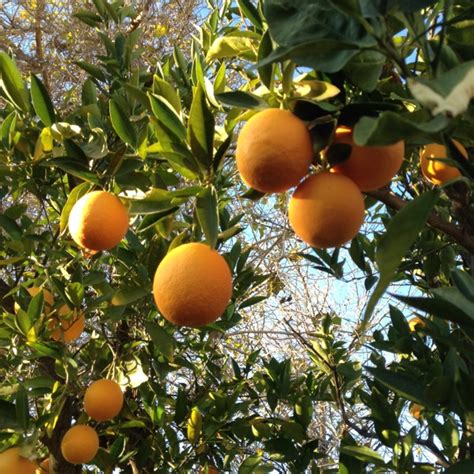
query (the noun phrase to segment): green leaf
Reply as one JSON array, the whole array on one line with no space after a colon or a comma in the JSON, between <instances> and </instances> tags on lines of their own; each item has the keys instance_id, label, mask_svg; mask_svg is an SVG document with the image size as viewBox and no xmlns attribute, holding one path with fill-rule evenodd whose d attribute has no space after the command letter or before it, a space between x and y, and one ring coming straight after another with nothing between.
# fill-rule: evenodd
<instances>
[{"instance_id":1,"label":"green leaf","mask_svg":"<svg viewBox=\"0 0 474 474\"><path fill-rule=\"evenodd\" d=\"M15 399L16 417L19 424L23 430L27 430L29 425L30 416L29 409L27 392L24 386L20 385Z\"/></svg>"},{"instance_id":2,"label":"green leaf","mask_svg":"<svg viewBox=\"0 0 474 474\"><path fill-rule=\"evenodd\" d=\"M34 110L45 126L50 127L56 120L54 108L50 98L46 89L40 80L33 74L31 74L31 96Z\"/></svg>"},{"instance_id":3,"label":"green leaf","mask_svg":"<svg viewBox=\"0 0 474 474\"><path fill-rule=\"evenodd\" d=\"M384 465L383 457L378 453L370 448L363 446L351 446L347 445L340 448L342 453L352 456L362 461L373 463L377 465Z\"/></svg>"},{"instance_id":4,"label":"green leaf","mask_svg":"<svg viewBox=\"0 0 474 474\"><path fill-rule=\"evenodd\" d=\"M454 283L458 289L462 294L465 297L472 302L474 302L474 279L471 275L464 271L457 269L451 273L451 277Z\"/></svg>"},{"instance_id":5,"label":"green leaf","mask_svg":"<svg viewBox=\"0 0 474 474\"><path fill-rule=\"evenodd\" d=\"M118 103L112 99L109 102L109 112L112 125L117 134L125 143L129 145L133 148L136 148L137 144L137 134L134 126L133 126L125 112L121 109Z\"/></svg>"},{"instance_id":6,"label":"green leaf","mask_svg":"<svg viewBox=\"0 0 474 474\"><path fill-rule=\"evenodd\" d=\"M16 115L16 111L13 111L4 119L1 125L0 130L0 139L2 144L4 148L9 149L12 145L13 134L15 130L17 117Z\"/></svg>"},{"instance_id":7,"label":"green leaf","mask_svg":"<svg viewBox=\"0 0 474 474\"><path fill-rule=\"evenodd\" d=\"M55 167L60 169L85 181L95 184L99 185L100 183L99 178L93 173L88 170L85 165L73 159L59 157L42 162L41 166L51 167Z\"/></svg>"},{"instance_id":8,"label":"green leaf","mask_svg":"<svg viewBox=\"0 0 474 474\"><path fill-rule=\"evenodd\" d=\"M102 21L101 17L94 13L86 10L82 10L73 14L73 16L89 26L94 27L98 26L98 24L102 23Z\"/></svg>"},{"instance_id":9,"label":"green leaf","mask_svg":"<svg viewBox=\"0 0 474 474\"><path fill-rule=\"evenodd\" d=\"M178 191L169 191L158 188L155 188L149 191L143 199L128 199L130 215L143 214L152 214L168 210L187 201L190 197L194 196L202 190L202 188L198 186L185 188Z\"/></svg>"},{"instance_id":10,"label":"green leaf","mask_svg":"<svg viewBox=\"0 0 474 474\"><path fill-rule=\"evenodd\" d=\"M248 457L240 464L238 474L250 474L254 473L256 468L258 467L261 462L262 458L263 457L259 455L256 455Z\"/></svg>"},{"instance_id":11,"label":"green leaf","mask_svg":"<svg viewBox=\"0 0 474 474\"><path fill-rule=\"evenodd\" d=\"M14 240L21 240L22 236L22 230L14 220L4 214L0 214L0 228L3 228L6 233Z\"/></svg>"},{"instance_id":12,"label":"green leaf","mask_svg":"<svg viewBox=\"0 0 474 474\"><path fill-rule=\"evenodd\" d=\"M256 7L252 4L251 0L237 0L237 3L240 9L243 14L253 25L259 29L263 29L262 20L258 11Z\"/></svg>"},{"instance_id":13,"label":"green leaf","mask_svg":"<svg viewBox=\"0 0 474 474\"><path fill-rule=\"evenodd\" d=\"M124 306L134 302L140 299L149 294L149 290L147 288L139 287L124 287L126 288L121 288L114 293L111 300L111 304L114 306Z\"/></svg>"},{"instance_id":14,"label":"green leaf","mask_svg":"<svg viewBox=\"0 0 474 474\"><path fill-rule=\"evenodd\" d=\"M441 114L431 119L426 115L426 111L424 111L401 115L391 111L382 112L378 118L368 117L362 117L355 126L354 131L354 140L356 144L361 145L378 146L389 145L401 140L414 140L418 138L422 138L426 139L426 135L432 135L435 142L435 135L447 127L450 120Z\"/></svg>"},{"instance_id":15,"label":"green leaf","mask_svg":"<svg viewBox=\"0 0 474 474\"><path fill-rule=\"evenodd\" d=\"M217 242L219 222L217 194L214 187L208 187L198 194L196 201L196 210L199 222L209 245L214 249Z\"/></svg>"},{"instance_id":16,"label":"green leaf","mask_svg":"<svg viewBox=\"0 0 474 474\"><path fill-rule=\"evenodd\" d=\"M167 129L180 141L184 141L186 138L186 130L178 114L168 101L165 98L149 93L150 102L153 113L157 120Z\"/></svg>"},{"instance_id":17,"label":"green leaf","mask_svg":"<svg viewBox=\"0 0 474 474\"><path fill-rule=\"evenodd\" d=\"M224 104L229 106L234 107L245 109L263 109L268 107L268 104L264 100L257 96L253 94L247 92L241 91L234 91L230 92L225 92L217 94L215 98Z\"/></svg>"},{"instance_id":18,"label":"green leaf","mask_svg":"<svg viewBox=\"0 0 474 474\"><path fill-rule=\"evenodd\" d=\"M16 418L16 408L15 404L5 400L0 399L0 430L9 430L13 429L14 430L19 428L18 422Z\"/></svg>"},{"instance_id":19,"label":"green leaf","mask_svg":"<svg viewBox=\"0 0 474 474\"><path fill-rule=\"evenodd\" d=\"M82 61L78 61L74 63L84 70L93 77L101 82L106 82L106 78L105 74L102 69L92 64Z\"/></svg>"},{"instance_id":20,"label":"green leaf","mask_svg":"<svg viewBox=\"0 0 474 474\"><path fill-rule=\"evenodd\" d=\"M75 187L73 189L69 194L66 202L62 209L60 219L60 231L62 234L65 230L68 224L69 215L74 205L81 197L89 192L91 188L91 184L87 183L82 183Z\"/></svg>"},{"instance_id":21,"label":"green leaf","mask_svg":"<svg viewBox=\"0 0 474 474\"><path fill-rule=\"evenodd\" d=\"M89 77L84 83L82 87L81 100L84 106L96 104L97 102L97 89L93 81Z\"/></svg>"},{"instance_id":22,"label":"green leaf","mask_svg":"<svg viewBox=\"0 0 474 474\"><path fill-rule=\"evenodd\" d=\"M195 90L189 116L187 133L188 139L192 152L199 163L203 165L204 169L208 169L212 165L213 146L214 130L215 124L214 117L208 107L205 94L200 83Z\"/></svg>"},{"instance_id":23,"label":"green leaf","mask_svg":"<svg viewBox=\"0 0 474 474\"><path fill-rule=\"evenodd\" d=\"M228 36L220 36L213 42L206 56L206 61L211 61L224 58L240 57L252 61L256 60L257 46L256 39L244 36L231 34Z\"/></svg>"},{"instance_id":24,"label":"green leaf","mask_svg":"<svg viewBox=\"0 0 474 474\"><path fill-rule=\"evenodd\" d=\"M27 331L30 329L31 325L35 323L39 319L42 312L43 312L44 302L44 295L43 291L39 291L30 301L27 312L30 323L30 327L27 328ZM26 332L25 335L28 333Z\"/></svg>"},{"instance_id":25,"label":"green leaf","mask_svg":"<svg viewBox=\"0 0 474 474\"><path fill-rule=\"evenodd\" d=\"M29 112L29 104L28 95L20 73L14 61L4 52L0 52L0 88L3 89L7 97L16 107L24 112Z\"/></svg>"},{"instance_id":26,"label":"green leaf","mask_svg":"<svg viewBox=\"0 0 474 474\"><path fill-rule=\"evenodd\" d=\"M181 112L181 102L177 90L170 84L156 75L154 75L153 80L153 92L157 95L165 98L178 114L182 113Z\"/></svg>"},{"instance_id":27,"label":"green leaf","mask_svg":"<svg viewBox=\"0 0 474 474\"><path fill-rule=\"evenodd\" d=\"M271 38L270 33L267 29L263 35L259 46L257 58L259 63L263 60L272 53L273 49L272 39ZM274 75L274 67L272 64L268 64L257 69L261 80L264 85L271 91L272 83Z\"/></svg>"},{"instance_id":28,"label":"green leaf","mask_svg":"<svg viewBox=\"0 0 474 474\"><path fill-rule=\"evenodd\" d=\"M424 394L424 386L419 379L408 375L394 372L390 370L379 368L372 368L367 368L368 372L372 374L374 378L398 395L406 399L427 407L431 407L431 403L426 398Z\"/></svg>"},{"instance_id":29,"label":"green leaf","mask_svg":"<svg viewBox=\"0 0 474 474\"><path fill-rule=\"evenodd\" d=\"M455 464L450 466L450 467L443 472L446 474L472 474L473 471L474 473L474 460L470 459L466 460L464 460Z\"/></svg>"},{"instance_id":30,"label":"green leaf","mask_svg":"<svg viewBox=\"0 0 474 474\"><path fill-rule=\"evenodd\" d=\"M172 359L175 351L175 347L176 343L175 339L169 334L158 324L149 322L145 322L145 327L153 342L159 352L169 359Z\"/></svg>"},{"instance_id":31,"label":"green leaf","mask_svg":"<svg viewBox=\"0 0 474 474\"><path fill-rule=\"evenodd\" d=\"M439 190L431 190L411 201L394 216L389 223L386 231L378 243L376 251L375 258L380 274L380 279L368 302L363 318L360 329L362 332L366 329L376 305L378 301L390 284L396 273L397 268L422 229L429 215L440 195Z\"/></svg>"},{"instance_id":32,"label":"green leaf","mask_svg":"<svg viewBox=\"0 0 474 474\"><path fill-rule=\"evenodd\" d=\"M345 68L345 74L354 85L365 91L373 91L377 86L386 58L382 53L370 50L364 50L359 53L348 62Z\"/></svg>"}]
</instances>

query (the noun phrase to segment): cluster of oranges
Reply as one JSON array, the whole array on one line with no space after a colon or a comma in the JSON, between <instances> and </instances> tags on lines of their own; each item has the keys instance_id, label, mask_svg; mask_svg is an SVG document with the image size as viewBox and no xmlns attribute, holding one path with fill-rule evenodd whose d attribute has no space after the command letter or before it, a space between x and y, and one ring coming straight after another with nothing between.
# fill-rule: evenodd
<instances>
[{"instance_id":1,"label":"cluster of oranges","mask_svg":"<svg viewBox=\"0 0 474 474\"><path fill-rule=\"evenodd\" d=\"M283 192L297 186L290 200L288 210L289 222L296 235L309 245L318 248L327 248L339 246L349 241L357 235L364 219L365 208L362 192L374 190L389 183L401 166L404 155L404 142L399 142L391 146L375 147L358 146L354 143L351 129L344 127L336 128L334 144L350 145L350 154L346 160L331 167L329 171L324 171L307 176L314 157L313 146L311 136L304 122L287 110L271 108L257 113L245 125L242 129L237 142L236 159L239 172L244 182L256 190L266 193Z\"/></svg>"},{"instance_id":2,"label":"cluster of oranges","mask_svg":"<svg viewBox=\"0 0 474 474\"><path fill-rule=\"evenodd\" d=\"M354 143L352 130L345 126L337 126L331 145L346 145L349 149L348 156L336 157L335 164L330 165L328 170L308 175L314 156L311 136L304 122L287 110L271 108L255 114L242 128L237 141L236 158L238 170L244 183L262 193L280 193L297 186L288 204L289 223L298 237L311 246L317 248L337 247L351 240L357 235L364 220L365 209L362 192L374 191L388 184L398 172L404 159L405 147L403 140L389 146L360 146ZM443 145L433 144L423 148L421 155L421 170L425 177L434 184L442 184L461 175L459 170L446 162L447 151ZM456 142L461 153L467 158L466 150ZM338 154L337 147L332 147Z\"/></svg>"},{"instance_id":3,"label":"cluster of oranges","mask_svg":"<svg viewBox=\"0 0 474 474\"><path fill-rule=\"evenodd\" d=\"M92 383L87 389L84 396L84 410L89 417L98 422L110 420L119 414L123 405L123 394L119 385L111 379L101 379ZM64 435L61 442L61 452L64 458L71 464L81 464L90 462L96 455L99 448L99 438L95 429L89 425L77 424L69 429ZM50 471L49 457L42 461L38 466L36 462L22 456L21 447L15 447L6 450L0 454L0 473L11 474L38 474Z\"/></svg>"}]
</instances>

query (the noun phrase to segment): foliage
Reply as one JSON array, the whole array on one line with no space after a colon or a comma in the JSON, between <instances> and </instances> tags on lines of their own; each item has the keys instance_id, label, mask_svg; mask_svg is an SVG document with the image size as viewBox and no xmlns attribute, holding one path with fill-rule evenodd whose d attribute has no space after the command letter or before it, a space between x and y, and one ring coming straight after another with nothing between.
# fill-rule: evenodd
<instances>
[{"instance_id":1,"label":"foliage","mask_svg":"<svg viewBox=\"0 0 474 474\"><path fill-rule=\"evenodd\" d=\"M87 421L81 406L84 390L92 381L106 377L117 379L125 390L125 407L114 421L96 424L102 446L88 470L134 472L187 472L211 465L229 472L428 472L446 468L446 472L473 472L474 315L472 165L459 155L450 139L455 138L472 152L474 121L472 105L462 112L433 114L431 104L413 94L407 80L418 82L448 100L454 88L465 80L472 56L474 6L468 1L393 0L388 2L267 0L256 4L248 0L209 2L189 47L165 49L158 60L140 47L140 30L128 27L140 15L125 2L95 0L88 10L75 11L75 17L105 49L92 59L93 48L63 47L87 75L66 109L59 97L77 80L70 78L51 89L47 78L56 73L53 62L26 76L17 68L28 48L14 44L15 57L0 51L0 224L0 289L2 312L0 327L0 450L18 444L38 458L51 454L55 472L81 472L62 458L59 441L74 421ZM289 108L307 123L313 137L316 169L327 166L324 151L331 143L336 124L352 126L357 144L386 145L404 138L407 150L403 169L390 187L365 194L369 224L348 246L329 251L304 247L291 236L284 216L288 196L266 196L244 187L235 174L234 144L241 125L256 110L271 106ZM158 314L151 293L153 273L166 252L185 242L204 240L217 248L232 269L234 282L232 301L220 319L198 331L174 326ZM82 253L69 237L66 226L71 207L83 194L97 187L119 194L132 216L129 233L117 248L91 256ZM345 315L310 300L312 279L317 273L345 282L353 275L364 284L362 301L372 294L363 314ZM83 310L87 318L86 331L76 343L64 344L48 338L43 292L32 298L26 289L42 285L56 295L54 310L65 304ZM451 162L459 164L463 177L437 191L421 179L417 161L421 145L433 142L446 143ZM273 354L246 329L262 314L279 348ZM296 295L310 308L301 319L284 317L285 305ZM383 295L388 288L396 293L385 319ZM416 422L408 415L410 402L422 406L421 417ZM415 314L426 323L411 331L406 319ZM295 282L293 294L284 275L306 275ZM46 14L44 1L24 4ZM291 357L283 350L283 336L290 338ZM2 14L13 15L15 2ZM286 331L271 331L279 323ZM72 12L69 2L64 18Z\"/></svg>"}]
</instances>

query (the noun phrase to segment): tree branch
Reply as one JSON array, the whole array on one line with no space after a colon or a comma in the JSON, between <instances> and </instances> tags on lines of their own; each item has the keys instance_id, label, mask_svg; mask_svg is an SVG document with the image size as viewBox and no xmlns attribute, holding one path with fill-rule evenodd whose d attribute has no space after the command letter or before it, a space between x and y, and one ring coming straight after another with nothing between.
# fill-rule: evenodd
<instances>
[{"instance_id":1,"label":"tree branch","mask_svg":"<svg viewBox=\"0 0 474 474\"><path fill-rule=\"evenodd\" d=\"M462 246L472 254L474 254L474 237L465 232L465 230L444 220L440 216L435 213L431 213L427 221L430 226L440 231L454 239L458 244ZM401 210L408 202L393 193L391 193L389 189L383 188L375 191L367 192L366 194L379 200L392 209L397 210Z\"/></svg>"}]
</instances>

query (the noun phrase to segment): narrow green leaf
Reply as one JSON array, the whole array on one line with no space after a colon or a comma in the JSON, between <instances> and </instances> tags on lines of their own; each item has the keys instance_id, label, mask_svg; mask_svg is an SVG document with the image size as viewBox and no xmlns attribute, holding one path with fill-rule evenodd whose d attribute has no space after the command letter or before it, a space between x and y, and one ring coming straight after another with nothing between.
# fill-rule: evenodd
<instances>
[{"instance_id":1,"label":"narrow green leaf","mask_svg":"<svg viewBox=\"0 0 474 474\"><path fill-rule=\"evenodd\" d=\"M0 228L3 228L6 233L14 240L20 240L22 237L22 230L14 220L4 214L0 214Z\"/></svg>"},{"instance_id":2,"label":"narrow green leaf","mask_svg":"<svg viewBox=\"0 0 474 474\"><path fill-rule=\"evenodd\" d=\"M259 97L250 93L242 91L233 91L229 92L225 92L216 94L216 99L224 104L229 106L234 107L245 109L263 109L268 107L268 104Z\"/></svg>"},{"instance_id":3,"label":"narrow green leaf","mask_svg":"<svg viewBox=\"0 0 474 474\"><path fill-rule=\"evenodd\" d=\"M106 77L103 70L97 66L94 65L83 61L77 61L75 63L93 77L102 82L106 82Z\"/></svg>"},{"instance_id":4,"label":"narrow green leaf","mask_svg":"<svg viewBox=\"0 0 474 474\"><path fill-rule=\"evenodd\" d=\"M471 275L464 271L457 269L451 273L452 280L458 289L463 295L466 298L473 302L474 302L474 279Z\"/></svg>"},{"instance_id":5,"label":"narrow green leaf","mask_svg":"<svg viewBox=\"0 0 474 474\"><path fill-rule=\"evenodd\" d=\"M112 99L109 102L109 112L112 125L117 134L125 143L129 145L133 148L136 148L137 144L137 134L134 126L133 126L125 112L121 109L117 102Z\"/></svg>"},{"instance_id":6,"label":"narrow green leaf","mask_svg":"<svg viewBox=\"0 0 474 474\"><path fill-rule=\"evenodd\" d=\"M439 197L439 190L432 190L422 195L411 201L393 217L388 225L385 233L378 243L375 258L380 274L380 278L368 302L361 324L360 331L364 331L367 327L373 312L378 301L388 287L395 275L397 268L422 229L430 213Z\"/></svg>"},{"instance_id":7,"label":"narrow green leaf","mask_svg":"<svg viewBox=\"0 0 474 474\"><path fill-rule=\"evenodd\" d=\"M84 83L82 87L81 97L82 105L85 106L89 105L93 105L97 103L97 90L95 85L92 79L88 78Z\"/></svg>"},{"instance_id":8,"label":"narrow green leaf","mask_svg":"<svg viewBox=\"0 0 474 474\"><path fill-rule=\"evenodd\" d=\"M4 52L0 52L0 86L4 91L8 99L19 109L25 112L29 112L29 104L28 95L20 73L13 59L12 59Z\"/></svg>"},{"instance_id":9,"label":"narrow green leaf","mask_svg":"<svg viewBox=\"0 0 474 474\"><path fill-rule=\"evenodd\" d=\"M153 342L159 352L169 359L172 359L175 351L175 347L176 343L175 339L169 334L160 326L158 324L149 322L145 322L145 327Z\"/></svg>"},{"instance_id":10,"label":"narrow green leaf","mask_svg":"<svg viewBox=\"0 0 474 474\"><path fill-rule=\"evenodd\" d=\"M30 416L29 411L27 391L23 385L20 385L15 399L16 417L19 424L23 430L28 430Z\"/></svg>"},{"instance_id":11,"label":"narrow green leaf","mask_svg":"<svg viewBox=\"0 0 474 474\"><path fill-rule=\"evenodd\" d=\"M350 446L346 445L341 447L341 453L343 453L354 457L359 460L367 462L374 463L378 465L384 465L383 457L378 453L370 448L363 446Z\"/></svg>"},{"instance_id":12,"label":"narrow green leaf","mask_svg":"<svg viewBox=\"0 0 474 474\"><path fill-rule=\"evenodd\" d=\"M32 324L33 324L38 320L40 316L43 311L44 303L44 295L43 291L39 291L30 301L27 312L29 319L31 323L30 327L27 329L29 330Z\"/></svg>"},{"instance_id":13,"label":"narrow green leaf","mask_svg":"<svg viewBox=\"0 0 474 474\"><path fill-rule=\"evenodd\" d=\"M115 292L111 300L111 304L115 306L122 306L127 305L136 301L142 298L149 293L148 289L141 287L127 287L119 289Z\"/></svg>"},{"instance_id":14,"label":"narrow green leaf","mask_svg":"<svg viewBox=\"0 0 474 474\"><path fill-rule=\"evenodd\" d=\"M84 195L91 189L91 184L87 183L82 183L77 186L69 193L68 198L61 212L60 221L60 231L62 234L65 230L68 224L69 215L75 203Z\"/></svg>"},{"instance_id":15,"label":"narrow green leaf","mask_svg":"<svg viewBox=\"0 0 474 474\"><path fill-rule=\"evenodd\" d=\"M259 13L256 7L252 4L250 0L237 0L238 5L241 11L246 18L255 26L259 29L263 29L262 21Z\"/></svg>"},{"instance_id":16,"label":"narrow green leaf","mask_svg":"<svg viewBox=\"0 0 474 474\"><path fill-rule=\"evenodd\" d=\"M46 127L50 127L56 120L54 108L50 98L46 89L41 81L33 74L31 74L31 96L34 110L43 123Z\"/></svg>"},{"instance_id":17,"label":"narrow green leaf","mask_svg":"<svg viewBox=\"0 0 474 474\"><path fill-rule=\"evenodd\" d=\"M474 460L470 459L466 460L464 460L455 464L450 466L450 467L443 472L446 474L472 474L473 471L474 473Z\"/></svg>"},{"instance_id":18,"label":"narrow green leaf","mask_svg":"<svg viewBox=\"0 0 474 474\"><path fill-rule=\"evenodd\" d=\"M219 222L218 210L217 193L213 187L207 187L197 196L196 203L196 209L199 222L207 241L212 248L214 248L217 242Z\"/></svg>"},{"instance_id":19,"label":"narrow green leaf","mask_svg":"<svg viewBox=\"0 0 474 474\"><path fill-rule=\"evenodd\" d=\"M154 115L159 122L177 137L180 141L184 141L186 138L186 130L178 114L165 98L154 94L149 94L150 101L152 110Z\"/></svg>"},{"instance_id":20,"label":"narrow green leaf","mask_svg":"<svg viewBox=\"0 0 474 474\"><path fill-rule=\"evenodd\" d=\"M381 383L400 396L406 399L427 407L431 406L430 402L426 399L424 394L425 386L422 385L420 380L405 374L397 373L390 370L379 368L372 368L370 367L366 369Z\"/></svg>"},{"instance_id":21,"label":"narrow green leaf","mask_svg":"<svg viewBox=\"0 0 474 474\"><path fill-rule=\"evenodd\" d=\"M189 116L187 133L188 139L192 152L204 169L208 169L212 165L213 145L214 130L215 124L214 117L208 107L205 94L200 83L195 89Z\"/></svg>"},{"instance_id":22,"label":"narrow green leaf","mask_svg":"<svg viewBox=\"0 0 474 474\"><path fill-rule=\"evenodd\" d=\"M9 149L12 145L12 136L16 126L16 111L12 111L3 121L0 130L0 139L2 144L4 148Z\"/></svg>"},{"instance_id":23,"label":"narrow green leaf","mask_svg":"<svg viewBox=\"0 0 474 474\"><path fill-rule=\"evenodd\" d=\"M95 184L99 185L100 183L99 178L93 173L88 170L84 164L82 164L75 160L61 157L48 160L41 163L41 166L55 167L60 169L85 181Z\"/></svg>"},{"instance_id":24,"label":"narrow green leaf","mask_svg":"<svg viewBox=\"0 0 474 474\"><path fill-rule=\"evenodd\" d=\"M260 63L263 59L272 53L273 47L272 40L268 29L263 35L259 46L257 58ZM258 71L260 78L267 88L271 90L274 73L274 64L268 64L258 68Z\"/></svg>"},{"instance_id":25,"label":"narrow green leaf","mask_svg":"<svg viewBox=\"0 0 474 474\"><path fill-rule=\"evenodd\" d=\"M153 92L157 95L165 98L178 114L181 113L181 104L179 95L177 90L170 84L156 75L154 75L153 80Z\"/></svg>"}]
</instances>

